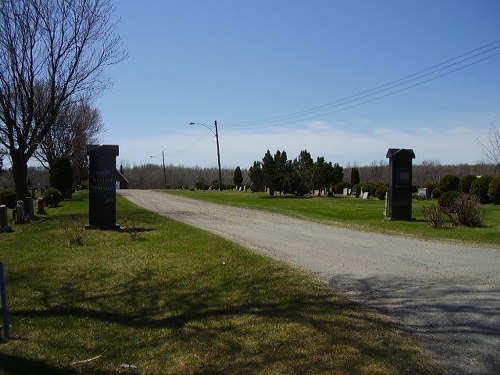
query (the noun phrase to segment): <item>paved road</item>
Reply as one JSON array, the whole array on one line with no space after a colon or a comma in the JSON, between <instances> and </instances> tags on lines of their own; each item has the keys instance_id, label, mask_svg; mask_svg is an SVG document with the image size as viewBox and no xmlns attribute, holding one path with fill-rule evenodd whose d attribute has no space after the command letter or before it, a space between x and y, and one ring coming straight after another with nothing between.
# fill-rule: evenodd
<instances>
[{"instance_id":1,"label":"paved road","mask_svg":"<svg viewBox=\"0 0 500 375\"><path fill-rule=\"evenodd\" d=\"M209 231L251 248L310 270L354 299L383 311L402 329L418 335L424 343L442 362L448 374L500 374L500 250L449 245L355 231L294 219L280 215L207 203L152 191L124 190L119 193L139 205L165 216Z\"/></svg>"}]
</instances>

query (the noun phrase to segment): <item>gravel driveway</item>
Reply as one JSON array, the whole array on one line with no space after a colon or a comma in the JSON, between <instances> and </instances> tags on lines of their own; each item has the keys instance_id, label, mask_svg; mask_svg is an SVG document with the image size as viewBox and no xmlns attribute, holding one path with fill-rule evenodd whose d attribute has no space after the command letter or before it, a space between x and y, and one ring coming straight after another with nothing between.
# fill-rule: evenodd
<instances>
[{"instance_id":1,"label":"gravel driveway","mask_svg":"<svg viewBox=\"0 0 500 375\"><path fill-rule=\"evenodd\" d=\"M387 315L402 329L419 336L427 348L441 359L448 374L500 374L500 250L451 245L355 231L291 218L275 214L208 203L162 193L144 190L121 190L120 194L142 207L179 221L204 229L252 249L260 251L311 271L348 295L352 299L378 309Z\"/></svg>"}]
</instances>

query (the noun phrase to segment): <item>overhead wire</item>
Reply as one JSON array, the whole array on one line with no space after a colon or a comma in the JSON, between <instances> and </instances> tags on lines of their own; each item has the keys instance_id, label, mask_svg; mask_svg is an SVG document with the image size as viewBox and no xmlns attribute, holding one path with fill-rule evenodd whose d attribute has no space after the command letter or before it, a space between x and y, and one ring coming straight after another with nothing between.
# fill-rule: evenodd
<instances>
[{"instance_id":1,"label":"overhead wire","mask_svg":"<svg viewBox=\"0 0 500 375\"><path fill-rule=\"evenodd\" d=\"M234 127L241 129L250 129L276 127L308 120L335 113L349 109L393 95L427 83L492 58L500 54L500 51L478 59L476 58L492 52L500 48L500 39L492 42L417 72L378 86L368 90L318 106L285 115L264 119L234 123L223 125L227 128ZM473 59L477 59L472 62L467 62ZM394 90L387 93L386 92L390 90Z\"/></svg>"}]
</instances>

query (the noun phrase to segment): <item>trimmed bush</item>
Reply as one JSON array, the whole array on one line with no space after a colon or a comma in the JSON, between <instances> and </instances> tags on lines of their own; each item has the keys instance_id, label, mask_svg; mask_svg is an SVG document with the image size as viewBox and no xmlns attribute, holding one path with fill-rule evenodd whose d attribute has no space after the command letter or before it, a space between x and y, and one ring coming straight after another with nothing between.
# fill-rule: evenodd
<instances>
[{"instance_id":1,"label":"trimmed bush","mask_svg":"<svg viewBox=\"0 0 500 375\"><path fill-rule=\"evenodd\" d=\"M16 204L16 193L14 189L10 188L5 188L7 189L1 189L0 192L0 204L3 205L7 206L9 208L14 208Z\"/></svg>"},{"instance_id":2,"label":"trimmed bush","mask_svg":"<svg viewBox=\"0 0 500 375\"><path fill-rule=\"evenodd\" d=\"M434 199L439 199L441 197L442 193L437 187L432 190L431 197Z\"/></svg>"},{"instance_id":3,"label":"trimmed bush","mask_svg":"<svg viewBox=\"0 0 500 375\"><path fill-rule=\"evenodd\" d=\"M63 195L58 189L50 188L46 190L45 190L43 194L44 201L47 206L57 206L63 199Z\"/></svg>"},{"instance_id":4,"label":"trimmed bush","mask_svg":"<svg viewBox=\"0 0 500 375\"><path fill-rule=\"evenodd\" d=\"M458 191L462 193L469 194L470 192L471 186L473 182L474 181L478 178L477 177L473 175L469 175L465 176L461 179L459 184Z\"/></svg>"},{"instance_id":5,"label":"trimmed bush","mask_svg":"<svg viewBox=\"0 0 500 375\"><path fill-rule=\"evenodd\" d=\"M490 200L488 194L488 189L491 182L493 178L490 176L482 176L472 182L470 192L471 195L476 195L479 199L482 204L485 204L490 202Z\"/></svg>"},{"instance_id":6,"label":"trimmed bush","mask_svg":"<svg viewBox=\"0 0 500 375\"><path fill-rule=\"evenodd\" d=\"M50 165L49 178L51 187L56 189L63 193L65 197L71 198L72 193L71 189L73 184L73 171L70 159L66 157L61 157L53 160Z\"/></svg>"},{"instance_id":7,"label":"trimmed bush","mask_svg":"<svg viewBox=\"0 0 500 375\"><path fill-rule=\"evenodd\" d=\"M500 204L500 176L495 176L491 181L489 185L487 194L491 202L496 204Z\"/></svg>"},{"instance_id":8,"label":"trimmed bush","mask_svg":"<svg viewBox=\"0 0 500 375\"><path fill-rule=\"evenodd\" d=\"M439 190L443 193L445 193L451 191L458 191L459 184L460 180L458 176L452 175L445 175L440 181L438 185Z\"/></svg>"},{"instance_id":9,"label":"trimmed bush","mask_svg":"<svg viewBox=\"0 0 500 375\"><path fill-rule=\"evenodd\" d=\"M378 199L383 200L385 199L388 188L385 186L380 186L376 189L375 194L375 195Z\"/></svg>"},{"instance_id":10,"label":"trimmed bush","mask_svg":"<svg viewBox=\"0 0 500 375\"><path fill-rule=\"evenodd\" d=\"M352 185L348 182L347 181L343 181L339 183L335 186L335 193L338 194L343 194L344 187L350 189Z\"/></svg>"},{"instance_id":11,"label":"trimmed bush","mask_svg":"<svg viewBox=\"0 0 500 375\"><path fill-rule=\"evenodd\" d=\"M449 191L444 193L439 197L438 201L438 205L440 209L448 215L455 212L455 207L456 201L460 194L458 192L454 191Z\"/></svg>"}]
</instances>

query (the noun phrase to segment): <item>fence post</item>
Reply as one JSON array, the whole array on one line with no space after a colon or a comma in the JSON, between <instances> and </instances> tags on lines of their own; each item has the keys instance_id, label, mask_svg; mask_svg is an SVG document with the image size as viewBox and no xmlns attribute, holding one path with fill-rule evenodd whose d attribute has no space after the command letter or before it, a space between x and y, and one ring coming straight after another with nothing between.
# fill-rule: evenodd
<instances>
[{"instance_id":1,"label":"fence post","mask_svg":"<svg viewBox=\"0 0 500 375\"><path fill-rule=\"evenodd\" d=\"M0 264L0 288L1 304L2 310L3 330L6 338L10 338L10 331L8 319L7 308L7 301L5 288L4 275L3 263L1 261Z\"/></svg>"}]
</instances>

